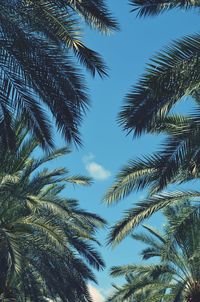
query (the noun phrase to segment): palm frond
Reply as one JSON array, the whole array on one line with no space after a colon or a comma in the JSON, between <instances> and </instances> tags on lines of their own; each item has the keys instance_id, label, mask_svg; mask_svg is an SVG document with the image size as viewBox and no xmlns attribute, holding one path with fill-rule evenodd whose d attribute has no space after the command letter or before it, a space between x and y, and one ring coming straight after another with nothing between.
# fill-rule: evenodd
<instances>
[{"instance_id":1,"label":"palm frond","mask_svg":"<svg viewBox=\"0 0 200 302\"><path fill-rule=\"evenodd\" d=\"M85 66L93 75L98 74L102 77L107 75L107 67L99 54L86 46L82 41L81 17L89 24L102 32L106 32L117 29L117 23L111 15L103 1L88 1L90 2L57 0L51 1L41 0L39 1L21 1L13 5L3 2L0 6L1 47L0 56L0 93L1 97L0 112L0 124L2 140L6 148L12 149L15 145L15 140L13 124L13 120L17 117L23 120L24 125L40 143L43 148L48 150L54 147L50 120L52 116L57 127L68 142L74 142L79 145L81 144L79 129L82 119L89 105L89 99L83 76L72 58L77 57L80 63Z\"/></svg>"},{"instance_id":2,"label":"palm frond","mask_svg":"<svg viewBox=\"0 0 200 302\"><path fill-rule=\"evenodd\" d=\"M80 176L68 177L68 170L64 168L49 170L44 165L50 161L69 152L68 148L61 148L39 158L34 158L35 152L39 145L36 139L32 139L26 130L16 122L17 139L15 148L8 152L4 150L0 151L0 247L0 256L1 272L0 285L3 297L10 301L13 299L22 301L28 299L34 302L40 301L45 302L45 298L54 299L59 299L64 302L74 301L81 302L92 302L87 287L89 281L97 282L92 269L102 270L105 265L103 259L94 246L99 243L96 237L96 230L105 225L105 220L98 215L82 210L76 200L67 199L64 190L68 182L83 184L89 184L89 178Z\"/></svg>"},{"instance_id":3,"label":"palm frond","mask_svg":"<svg viewBox=\"0 0 200 302\"><path fill-rule=\"evenodd\" d=\"M166 216L167 220L163 235L161 236L151 228L147 227L145 232L140 235L135 237L136 240L144 242L148 245L144 249L150 251L149 256L145 260L153 260L154 254L152 247L157 247L157 261L152 264L131 264L113 267L110 274L115 277L121 276L125 277L125 283L119 287L115 286L114 294L107 300L112 302L125 301L129 302L136 301L146 301L169 302L173 301L180 302L186 298L192 300L199 296L199 286L200 276L198 271L199 261L199 240L200 210L199 206L194 207L196 211L192 210L193 201L185 201L184 203L168 207L164 212ZM169 255L163 258L163 253ZM189 210L191 215L186 215ZM174 237L171 233L175 230ZM147 240L150 236L151 240ZM157 245L158 240L160 245ZM151 250L153 251L151 255Z\"/></svg>"},{"instance_id":4,"label":"palm frond","mask_svg":"<svg viewBox=\"0 0 200 302\"><path fill-rule=\"evenodd\" d=\"M170 110L182 97L192 95L194 91L198 89L199 85L199 80L198 71L200 36L197 34L186 37L181 40L175 42L172 46L167 48L152 59L150 64L148 66L147 73L143 76L138 84L126 98L126 103L123 107L119 116L119 121L125 130L130 132L134 131L134 135L139 135L143 132L147 132L153 125L156 119L159 119L167 115Z\"/></svg>"},{"instance_id":5,"label":"palm frond","mask_svg":"<svg viewBox=\"0 0 200 302\"><path fill-rule=\"evenodd\" d=\"M116 223L112 229L109 235L108 242L114 246L120 242L140 223L144 220L148 218L153 214L159 210L167 206L172 205L178 202L180 203L185 201L187 199L199 197L200 193L197 191L176 191L178 192L165 193L161 193L150 197L145 200L140 202L133 208L126 211L123 219Z\"/></svg>"},{"instance_id":6,"label":"palm frond","mask_svg":"<svg viewBox=\"0 0 200 302\"><path fill-rule=\"evenodd\" d=\"M138 16L140 17L155 16L169 10L177 8L187 10L192 8L196 8L198 9L200 5L198 0L192 1L194 0L187 0L179 1L181 0L160 1L152 0L154 1L144 0L130 0L130 3L133 7L132 11L134 12L136 11Z\"/></svg>"},{"instance_id":7,"label":"palm frond","mask_svg":"<svg viewBox=\"0 0 200 302\"><path fill-rule=\"evenodd\" d=\"M80 1L70 0L69 3L73 9L81 15L86 21L88 25L99 30L103 33L107 34L114 30L120 29L119 28L119 26L116 20L111 15L106 5L103 0L98 0Z\"/></svg>"},{"instance_id":8,"label":"palm frond","mask_svg":"<svg viewBox=\"0 0 200 302\"><path fill-rule=\"evenodd\" d=\"M156 163L158 159L158 155L155 155L151 157L145 157L141 159L132 160L124 167L116 177L116 181L109 189L104 197L104 201L108 204L111 204L118 201L123 198L129 195L134 189L139 190L144 188L153 182L156 178Z\"/></svg>"},{"instance_id":9,"label":"palm frond","mask_svg":"<svg viewBox=\"0 0 200 302\"><path fill-rule=\"evenodd\" d=\"M70 177L65 178L65 181L70 183L80 185L84 185L86 186L91 185L92 181L91 178L79 175L75 175Z\"/></svg>"}]
</instances>

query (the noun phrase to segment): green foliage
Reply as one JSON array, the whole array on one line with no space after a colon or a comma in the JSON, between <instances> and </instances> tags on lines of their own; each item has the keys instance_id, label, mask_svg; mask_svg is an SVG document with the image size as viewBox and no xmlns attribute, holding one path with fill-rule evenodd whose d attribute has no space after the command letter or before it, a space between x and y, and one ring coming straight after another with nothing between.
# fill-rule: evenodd
<instances>
[{"instance_id":1,"label":"green foliage","mask_svg":"<svg viewBox=\"0 0 200 302\"><path fill-rule=\"evenodd\" d=\"M170 10L176 8L186 10L190 9L197 8L200 6L200 4L199 0L172 0L166 0L162 1L154 0L130 0L130 2L133 7L132 11L136 11L139 17L154 16Z\"/></svg>"},{"instance_id":2,"label":"green foliage","mask_svg":"<svg viewBox=\"0 0 200 302\"><path fill-rule=\"evenodd\" d=\"M154 213L164 207L177 201L182 202L187 198L199 197L199 192L162 192L168 185L174 183L178 184L199 178L200 172L199 149L199 106L198 99L196 99L198 107L194 113L188 116L174 115L170 115L156 121L152 127L150 132L157 133L161 133L167 135L161 151L150 156L136 159L129 162L116 177L116 179L114 183L107 192L104 199L107 204L111 204L124 198L130 194L134 189L136 191L146 189L150 192L146 199L138 203L132 208L126 212L124 218L117 223L113 228L109 237L109 242L115 244L121 241L124 237L130 233L132 229L145 219L150 217Z\"/></svg>"},{"instance_id":3,"label":"green foliage","mask_svg":"<svg viewBox=\"0 0 200 302\"><path fill-rule=\"evenodd\" d=\"M79 131L79 126L89 104L89 100L84 79L76 59L90 71L92 75L98 74L102 77L107 75L105 64L99 54L84 45L82 35L82 19L92 27L106 34L118 28L117 24L109 12L103 1L69 1L59 0L49 1L41 0L35 1L25 0L23 1L2 1L0 5L1 50L0 87L1 102L0 107L0 131L5 143L11 150L15 145L15 135L13 127L13 120L17 117L22 119L24 124L39 141L43 148L52 148L53 144L51 115L63 137L69 142L73 141L77 144L81 143Z\"/></svg>"},{"instance_id":4,"label":"green foliage","mask_svg":"<svg viewBox=\"0 0 200 302\"><path fill-rule=\"evenodd\" d=\"M91 302L87 287L88 280L96 282L92 268L100 270L105 266L100 254L95 249L94 244L98 243L95 237L96 229L104 226L105 221L97 215L80 209L77 201L66 198L65 188L68 183L87 185L90 183L90 179L80 176L68 176L68 171L63 168L51 170L45 168L45 163L70 152L67 148L60 149L36 159L32 156L39 145L35 139L27 137L27 132L19 125L15 125L17 133L16 149L8 152L0 151L0 260L1 269L0 274L0 301L12 301L43 301L47 298L57 301L64 301Z\"/></svg>"},{"instance_id":5,"label":"green foliage","mask_svg":"<svg viewBox=\"0 0 200 302\"><path fill-rule=\"evenodd\" d=\"M172 205L178 202L183 204L186 199L190 199L196 201L194 202L199 202L200 192L198 191L177 191L173 192L168 192L164 193L156 194L147 198L147 199L140 202L135 205L130 209L126 211L124 217L112 227L109 237L108 242L114 245L118 244L122 240L129 234L131 233L133 229L137 226L144 220L150 217L155 212L160 210L169 205Z\"/></svg>"},{"instance_id":6,"label":"green foliage","mask_svg":"<svg viewBox=\"0 0 200 302\"><path fill-rule=\"evenodd\" d=\"M199 242L200 234L200 208L193 206L190 202L185 202L184 207L180 206L169 207L165 209L165 214L168 221L163 234L151 227L145 226L146 232L133 235L134 239L146 244L146 246L141 253L143 260L153 260L155 256L159 260L150 264L133 264L114 267L111 270L112 277L125 276L125 284L120 287L115 286L114 294L107 300L110 302L117 302L121 301L134 302L144 301L169 302L186 302L188 301L195 302L199 301L200 295L200 276L199 272L200 254L200 246Z\"/></svg>"},{"instance_id":7,"label":"green foliage","mask_svg":"<svg viewBox=\"0 0 200 302\"><path fill-rule=\"evenodd\" d=\"M171 47L167 47L163 52L157 54L151 61L147 68L146 74L142 77L137 85L127 97L126 102L119 116L119 120L123 127L130 132L133 131L136 136L141 135L141 133L152 131L152 127L155 129L154 123L161 124L162 118L166 116L174 105L182 98L185 96L192 96L199 88L199 66L200 44L200 34L190 36L186 37L179 41L176 41Z\"/></svg>"},{"instance_id":8,"label":"green foliage","mask_svg":"<svg viewBox=\"0 0 200 302\"><path fill-rule=\"evenodd\" d=\"M107 204L111 204L120 200L128 196L132 192L144 189L147 190L147 198L137 204L125 213L124 217L113 227L109 236L109 243L115 244L121 241L125 236L129 234L134 227L157 211L168 205L178 201L181 202L188 198L199 197L199 192L165 192L164 190L171 184L178 184L199 178L200 174L200 151L199 146L200 124L199 96L200 80L199 76L200 48L200 34L195 34L174 42L170 47L167 47L153 58L147 66L146 72L137 84L127 96L125 105L119 115L119 122L128 133L134 133L134 136L139 136L145 133L158 134L162 134L166 137L159 151L147 156L138 158L130 161L121 170L116 177L114 184L111 186L105 195L104 200ZM153 16L173 8L189 9L190 8L200 8L200 1L138 1L133 0L131 2L139 16ZM185 115L173 114L173 110L175 105L185 97L191 97L196 103L195 112Z\"/></svg>"}]
</instances>

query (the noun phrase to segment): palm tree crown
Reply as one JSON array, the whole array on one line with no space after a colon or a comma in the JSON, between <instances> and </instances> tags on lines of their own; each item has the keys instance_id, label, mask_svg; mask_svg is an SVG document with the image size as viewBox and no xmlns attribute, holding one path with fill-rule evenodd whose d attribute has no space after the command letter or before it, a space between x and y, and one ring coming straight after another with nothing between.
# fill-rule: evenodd
<instances>
[{"instance_id":1,"label":"palm tree crown","mask_svg":"<svg viewBox=\"0 0 200 302\"><path fill-rule=\"evenodd\" d=\"M200 298L200 278L199 267L200 255L199 251L200 245L199 241L200 235L200 208L193 205L186 201L183 208L179 206L171 207L165 210L165 215L167 219L167 223L163 234L157 230L149 226L143 226L148 232L136 233L132 238L145 244L146 246L141 253L143 260L151 260L155 259L152 264L141 264L137 265L133 264L129 265L113 267L111 271L111 275L115 276L126 276L126 282L123 286L118 288L108 302L128 301L154 301L158 302L162 301L167 302L197 302ZM122 298L119 301L117 297Z\"/></svg>"},{"instance_id":2,"label":"palm tree crown","mask_svg":"<svg viewBox=\"0 0 200 302\"><path fill-rule=\"evenodd\" d=\"M101 257L92 244L97 242L94 231L104 225L105 221L97 215L80 209L76 200L68 199L63 191L67 183L89 185L90 179L79 176L70 176L65 168L50 170L42 165L56 158L69 152L68 148L63 148L37 159L32 156L38 145L36 140L27 136L27 132L23 130L23 125L17 127L17 133L16 150L8 152L1 151L0 180L0 264L1 268L0 275L0 301L30 301L46 301L47 297L53 301L63 301L92 302L87 287L88 281L96 281L92 268L100 270L105 266Z\"/></svg>"},{"instance_id":3,"label":"palm tree crown","mask_svg":"<svg viewBox=\"0 0 200 302\"><path fill-rule=\"evenodd\" d=\"M160 151L151 155L129 161L118 174L114 183L105 196L105 201L110 204L128 196L131 192L143 189L148 189L148 195L146 199L136 204L136 206L127 211L124 216L113 228L108 241L115 243L120 242L136 226L143 220L164 207L177 201L182 202L188 198L195 198L199 196L199 191L186 191L180 190L169 192L162 191L172 184L178 184L199 178L200 165L199 158L199 136L200 132L199 99L199 91L200 84L199 71L200 37L198 33L184 38L175 42L172 46L157 54L151 61L145 74L127 97L126 103L119 115L119 121L128 132L134 132L134 136L139 136L143 133L160 134L164 134L166 138ZM139 16L152 16L173 8L178 8L187 9L193 7L199 7L199 1L133 1L134 10L137 11ZM186 96L190 96L196 104L195 112L187 115L174 114L172 110L178 101Z\"/></svg>"},{"instance_id":4,"label":"palm tree crown","mask_svg":"<svg viewBox=\"0 0 200 302\"><path fill-rule=\"evenodd\" d=\"M5 142L11 149L15 143L15 137L13 127L13 118L22 117L25 125L39 141L44 148L53 147L53 140L51 130L51 115L55 121L57 127L67 140L80 144L79 126L83 116L89 104L89 100L83 76L75 61L73 55L94 75L104 76L107 74L105 65L99 54L85 46L82 40L81 18L92 27L104 33L108 33L117 28L117 23L112 17L103 1L66 1L62 0L46 1L41 0L37 1L2 1L0 5L1 51L0 86L1 101L0 106L0 128Z\"/></svg>"}]
</instances>

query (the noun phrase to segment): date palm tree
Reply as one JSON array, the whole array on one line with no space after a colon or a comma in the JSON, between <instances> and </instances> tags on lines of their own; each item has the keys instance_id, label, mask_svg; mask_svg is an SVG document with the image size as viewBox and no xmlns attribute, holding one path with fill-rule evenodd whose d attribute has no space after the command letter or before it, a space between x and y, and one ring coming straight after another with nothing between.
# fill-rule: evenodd
<instances>
[{"instance_id":1,"label":"date palm tree","mask_svg":"<svg viewBox=\"0 0 200 302\"><path fill-rule=\"evenodd\" d=\"M145 189L148 193L146 198L137 203L130 209L126 211L124 217L113 227L108 240L114 244L119 243L122 239L132 231L137 225L157 211L169 205L177 202L181 203L188 198L195 199L200 196L199 190L178 190L162 191L170 184L181 184L193 180L198 180L200 175L199 156L199 144L198 140L199 132L199 119L195 112L194 115L188 116L175 115L164 117L161 124L155 124L153 131L167 135L163 150L152 155L136 159L129 162L120 172L116 177L115 181L106 194L104 198L107 204L112 204L124 198L133 192Z\"/></svg>"},{"instance_id":2,"label":"date palm tree","mask_svg":"<svg viewBox=\"0 0 200 302\"><path fill-rule=\"evenodd\" d=\"M87 287L89 281L96 281L93 269L101 270L104 266L104 262L93 244L98 243L95 237L96 229L104 226L105 221L97 215L81 209L76 200L68 199L64 190L68 183L87 185L91 183L89 178L79 176L69 176L66 168L57 168L50 171L46 166L50 161L69 152L67 148L58 149L40 158L34 158L34 154L38 146L38 142L27 134L22 125L15 125L17 138L15 151L0 151L0 236L0 301L45 301L49 299L53 301L63 301L92 302Z\"/></svg>"},{"instance_id":3,"label":"date palm tree","mask_svg":"<svg viewBox=\"0 0 200 302\"><path fill-rule=\"evenodd\" d=\"M165 212L167 223L163 233L149 226L143 226L147 232L143 232L133 235L133 239L143 243L147 246L142 250L141 255L144 260L152 260L153 264L133 264L122 266L112 267L111 272L111 276L126 276L126 282L123 286L116 289L112 297L107 301L112 302L125 301L129 302L150 301L165 302L169 301L174 302L197 302L200 298L200 276L199 269L200 255L199 251L200 247L199 239L200 233L200 208L195 206L189 202L185 202L184 207L177 206L168 208ZM122 297L119 301L117 297ZM157 261L153 260L156 257Z\"/></svg>"},{"instance_id":4,"label":"date palm tree","mask_svg":"<svg viewBox=\"0 0 200 302\"><path fill-rule=\"evenodd\" d=\"M198 155L199 117L199 87L198 66L200 50L200 36L197 34L186 37L181 40L175 42L171 47L167 47L165 50L154 57L148 67L147 73L143 76L138 84L127 97L127 101L119 116L120 121L126 130L134 132L136 136L145 132L150 133L157 133L161 131L167 133L173 130L173 134L166 142L165 147L161 155L156 154L156 165L162 167L162 172L158 177L158 182L157 191L161 190L170 182L181 167L185 169L191 160L190 169L196 170L199 165ZM153 16L170 9L176 8L187 9L200 7L200 1L138 1L132 0L131 2L140 17L145 16ZM171 117L169 113L172 107L185 96L191 96L198 106L194 114L186 117L179 116Z\"/></svg>"},{"instance_id":5,"label":"date palm tree","mask_svg":"<svg viewBox=\"0 0 200 302\"><path fill-rule=\"evenodd\" d=\"M87 24L103 33L109 33L117 28L117 23L111 15L103 1L88 1L60 0L46 1L16 0L12 1L2 0L0 6L0 27L1 31L0 40L1 53L0 84L0 93L1 97L0 108L0 129L1 135L4 139L4 146L7 142L8 147L12 148L16 142L13 127L13 122L16 117L22 117L24 124L39 141L43 148L53 147L53 140L51 128L52 124L52 117L65 139L80 144L79 126L83 116L89 104L89 100L84 79L76 59L90 71L93 76L97 73L102 77L107 74L105 64L98 53L88 48L82 41L82 19Z\"/></svg>"},{"instance_id":6,"label":"date palm tree","mask_svg":"<svg viewBox=\"0 0 200 302\"><path fill-rule=\"evenodd\" d=\"M147 198L125 213L124 218L115 225L110 235L110 241L118 242L143 220L162 208L179 200L180 202L189 197L199 196L199 192L194 191L184 192L186 191L166 192L162 191L170 184L179 184L190 180L199 178L199 170L200 166L199 157L199 136L200 132L199 99L199 83L198 66L200 50L200 42L199 35L197 34L176 42L161 53L154 57L148 67L148 70L127 98L126 103L119 116L119 120L123 127L130 132L134 131L135 137L143 133L164 134L166 138L161 150L152 155L129 161L118 174L114 183L105 196L105 201L109 204L117 201L129 195L132 191L136 191L142 189L148 189L148 194ZM198 8L200 4L198 1L169 1L165 2L153 1L131 1L134 6L133 10L137 11L139 16L152 16L173 8L189 9L194 7ZM186 116L180 115L173 115L170 111L177 101L186 96L191 96L196 103L196 109L194 113Z\"/></svg>"},{"instance_id":7,"label":"date palm tree","mask_svg":"<svg viewBox=\"0 0 200 302\"><path fill-rule=\"evenodd\" d=\"M199 69L200 39L199 33L194 35L188 36L176 41L154 57L147 66L147 71L141 78L138 83L128 95L126 99L126 102L119 115L119 120L123 127L130 132L134 131L136 136L149 131L154 125L155 120L159 120L163 117L167 115L172 107L185 96L192 96L196 93L198 93L200 82L198 70ZM160 1L132 0L133 10L137 12L139 17L146 16L154 16L167 10L178 8L185 9L194 8L199 9L200 5L199 1Z\"/></svg>"}]
</instances>

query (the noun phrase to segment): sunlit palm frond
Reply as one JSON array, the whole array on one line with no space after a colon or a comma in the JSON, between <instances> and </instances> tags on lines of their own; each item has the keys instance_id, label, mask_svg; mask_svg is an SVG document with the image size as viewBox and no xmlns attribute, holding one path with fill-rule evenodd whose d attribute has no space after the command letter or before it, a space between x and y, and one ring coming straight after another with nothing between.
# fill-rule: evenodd
<instances>
[{"instance_id":1,"label":"sunlit palm frond","mask_svg":"<svg viewBox=\"0 0 200 302\"><path fill-rule=\"evenodd\" d=\"M151 196L145 200L140 202L136 204L133 208L126 211L124 217L118 222L115 225L112 229L109 235L109 240L108 238L110 244L115 245L122 241L128 234L130 234L133 229L144 220L150 217L151 215L167 206L172 205L179 202L179 203L183 202L187 199L200 197L200 193L197 191L178 191L176 192L166 193L162 193L155 195Z\"/></svg>"},{"instance_id":2,"label":"sunlit palm frond","mask_svg":"<svg viewBox=\"0 0 200 302\"><path fill-rule=\"evenodd\" d=\"M194 207L196 211L191 211L192 202L186 201L182 205L170 206L164 212L167 218L163 234L156 231L150 227L145 227L146 231L139 236L134 238L136 240L135 244L139 242L145 243L145 247L142 252L142 254L156 246L157 250L157 261L149 264L130 264L111 268L111 275L115 277L125 277L125 282L121 287L114 286L114 292L109 301L117 302L117 296L124 301L148 301L179 302L187 300L192 301L198 301L200 294L200 277L198 268L199 264L199 225L200 223L199 206ZM149 261L155 256L153 252L145 259ZM191 214L186 217L188 210ZM160 244L157 245L158 239Z\"/></svg>"},{"instance_id":3,"label":"sunlit palm frond","mask_svg":"<svg viewBox=\"0 0 200 302\"><path fill-rule=\"evenodd\" d=\"M104 197L104 201L109 204L116 202L122 199L130 194L134 190L139 190L149 186L152 182L156 180L156 163L158 159L157 155L150 157L145 157L141 159L132 160L124 167L122 169L118 175L116 176L116 180L112 186L108 190Z\"/></svg>"}]
</instances>

